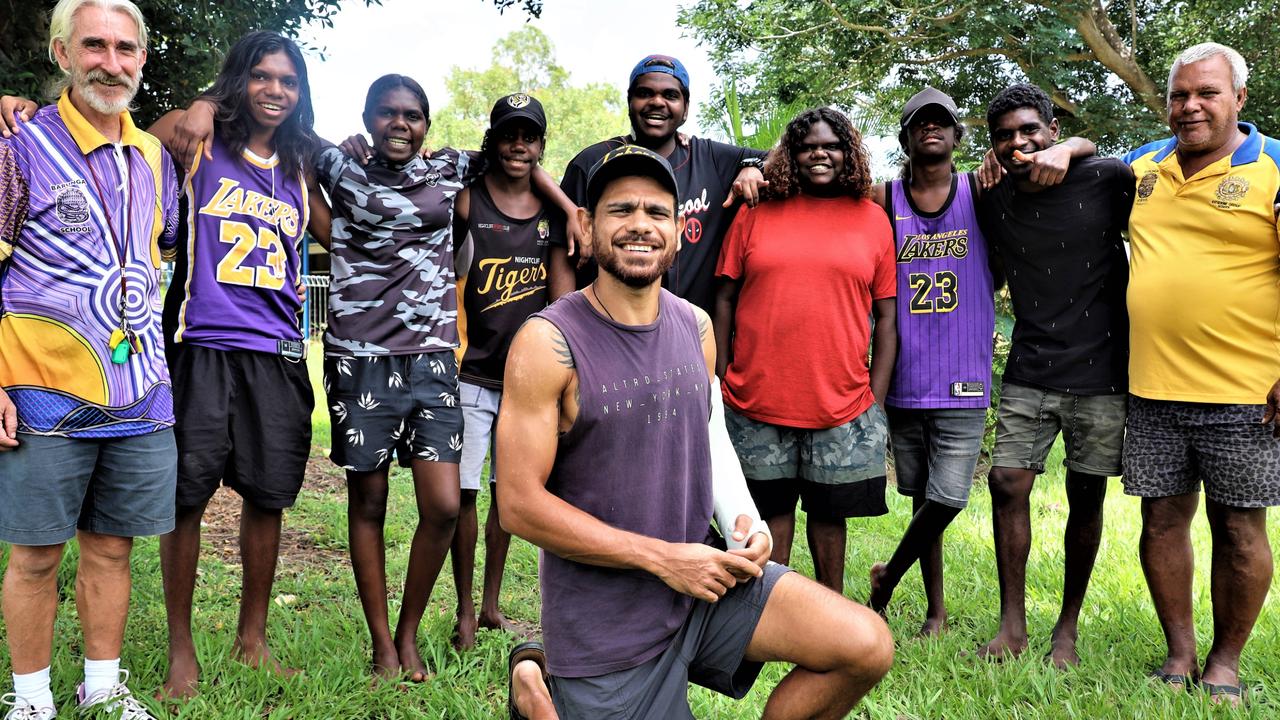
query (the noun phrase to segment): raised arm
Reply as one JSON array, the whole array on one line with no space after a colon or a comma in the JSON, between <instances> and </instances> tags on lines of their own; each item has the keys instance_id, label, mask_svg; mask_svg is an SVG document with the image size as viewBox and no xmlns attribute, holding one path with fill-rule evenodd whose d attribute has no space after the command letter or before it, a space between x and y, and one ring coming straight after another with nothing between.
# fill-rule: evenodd
<instances>
[{"instance_id":1,"label":"raised arm","mask_svg":"<svg viewBox=\"0 0 1280 720\"><path fill-rule=\"evenodd\" d=\"M188 169L193 165L198 148L203 145L205 159L212 159L210 144L213 132L216 107L212 101L197 98L175 123L169 141L164 143L170 153L181 166Z\"/></svg>"},{"instance_id":2,"label":"raised arm","mask_svg":"<svg viewBox=\"0 0 1280 720\"><path fill-rule=\"evenodd\" d=\"M1074 136L1038 152L1027 154L1015 151L1015 158L1022 162L1028 162L1033 164L1029 180L1034 183L1047 186L1060 184L1064 180L1071 161L1095 155L1097 151L1096 144L1085 138ZM996 158L992 150L987 150L977 173L979 181L979 191L987 190L1000 183L1006 173Z\"/></svg>"},{"instance_id":3,"label":"raised arm","mask_svg":"<svg viewBox=\"0 0 1280 720\"><path fill-rule=\"evenodd\" d=\"M712 603L737 583L734 573L760 575L760 568L746 559L698 543L674 544L614 528L547 491L546 486L555 457L563 407L576 410L571 393L576 384L572 355L561 333L550 323L534 317L523 326L512 342L504 379L504 391L497 428L498 501L503 508L501 521L503 528L560 557L584 564L623 569L637 569L653 574L675 590Z\"/></svg>"}]
</instances>

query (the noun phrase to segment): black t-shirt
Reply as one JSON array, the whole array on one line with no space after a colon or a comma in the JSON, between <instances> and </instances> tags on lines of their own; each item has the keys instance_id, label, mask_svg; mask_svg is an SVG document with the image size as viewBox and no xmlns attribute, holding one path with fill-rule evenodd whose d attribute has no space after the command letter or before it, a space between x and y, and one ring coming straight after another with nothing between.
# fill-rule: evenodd
<instances>
[{"instance_id":1,"label":"black t-shirt","mask_svg":"<svg viewBox=\"0 0 1280 720\"><path fill-rule=\"evenodd\" d=\"M721 208L740 169L741 160L750 157L764 157L764 152L690 136L688 147L678 146L668 158L674 172L680 193L680 210L687 218L680 251L673 266L664 279L664 287L712 314L715 294L715 267L724 235L736 212L737 207ZM566 168L561 186L566 195L581 206L585 206L587 175L593 165L608 151L626 143L626 138L617 137L590 146L579 153ZM595 277L594 265L578 272L578 288L584 287Z\"/></svg>"},{"instance_id":2,"label":"black t-shirt","mask_svg":"<svg viewBox=\"0 0 1280 720\"><path fill-rule=\"evenodd\" d=\"M1006 181L984 195L981 205L984 232L991 241L1007 276L1016 320L1004 379L1010 382L1084 395L1125 393L1127 389L1128 321L1125 303L1128 269L1121 233L1127 226L1134 188L1133 176L1127 165L1115 158L1092 158L1074 161L1063 183L1035 193L1018 192L1013 181Z\"/></svg>"},{"instance_id":3,"label":"black t-shirt","mask_svg":"<svg viewBox=\"0 0 1280 720\"><path fill-rule=\"evenodd\" d=\"M461 380L492 389L501 389L508 350L516 332L529 315L546 307L549 297L548 280L550 244L565 245L565 217L558 208L545 203L535 216L524 219L511 218L497 207L483 181L470 186L470 206L464 239L458 250L458 286L463 312L459 325L463 354L460 372Z\"/></svg>"}]
</instances>

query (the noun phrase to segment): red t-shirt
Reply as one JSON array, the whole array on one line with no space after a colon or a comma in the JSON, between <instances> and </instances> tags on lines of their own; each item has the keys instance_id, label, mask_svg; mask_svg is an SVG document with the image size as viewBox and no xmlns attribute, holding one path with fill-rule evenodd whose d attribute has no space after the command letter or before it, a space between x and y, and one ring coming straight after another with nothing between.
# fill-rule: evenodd
<instances>
[{"instance_id":1,"label":"red t-shirt","mask_svg":"<svg viewBox=\"0 0 1280 720\"><path fill-rule=\"evenodd\" d=\"M896 297L895 268L892 230L884 211L869 199L798 197L764 202L753 209L743 206L726 234L716 274L742 281L736 308L732 359L722 385L725 404L740 413L761 422L805 429L824 429L846 424L873 404L866 361L870 338L872 300Z\"/></svg>"}]
</instances>

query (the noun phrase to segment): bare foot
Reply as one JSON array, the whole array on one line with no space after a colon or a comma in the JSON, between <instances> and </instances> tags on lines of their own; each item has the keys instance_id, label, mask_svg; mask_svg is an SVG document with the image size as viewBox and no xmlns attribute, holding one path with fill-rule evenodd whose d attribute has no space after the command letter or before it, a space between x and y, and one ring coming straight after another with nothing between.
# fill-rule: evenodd
<instances>
[{"instance_id":1,"label":"bare foot","mask_svg":"<svg viewBox=\"0 0 1280 720\"><path fill-rule=\"evenodd\" d=\"M198 685L200 668L193 649L186 652L170 653L168 673L162 687L154 696L158 702L190 700L198 694Z\"/></svg>"},{"instance_id":2,"label":"bare foot","mask_svg":"<svg viewBox=\"0 0 1280 720\"><path fill-rule=\"evenodd\" d=\"M381 650L375 649L372 656L372 671L376 680L385 681L397 681L401 674L401 669L398 654L392 646Z\"/></svg>"},{"instance_id":3,"label":"bare foot","mask_svg":"<svg viewBox=\"0 0 1280 720\"><path fill-rule=\"evenodd\" d=\"M417 647L416 638L411 641L397 642L397 648L400 666L402 673L406 674L409 682L414 683L424 683L432 677L432 673L428 669L421 657Z\"/></svg>"},{"instance_id":4,"label":"bare foot","mask_svg":"<svg viewBox=\"0 0 1280 720\"><path fill-rule=\"evenodd\" d=\"M1020 655L1027 647L1027 640L1025 636L1018 638L1009 637L999 633L993 640L978 649L976 653L978 658L994 662L1001 662L1012 659Z\"/></svg>"},{"instance_id":5,"label":"bare foot","mask_svg":"<svg viewBox=\"0 0 1280 720\"><path fill-rule=\"evenodd\" d=\"M947 617L945 614L937 617L927 617L921 627L918 634L922 638L935 638L940 636L948 629L947 622Z\"/></svg>"},{"instance_id":6,"label":"bare foot","mask_svg":"<svg viewBox=\"0 0 1280 720\"><path fill-rule=\"evenodd\" d=\"M1045 657L1059 670L1066 670L1080 664L1080 659L1077 653L1075 640L1064 639L1053 642L1050 651Z\"/></svg>"},{"instance_id":7,"label":"bare foot","mask_svg":"<svg viewBox=\"0 0 1280 720\"><path fill-rule=\"evenodd\" d=\"M272 655L269 648L265 642L257 641L246 643L238 638L233 644L232 655L235 659L252 668L265 669L281 678L289 678L301 674L300 670L281 665Z\"/></svg>"},{"instance_id":8,"label":"bare foot","mask_svg":"<svg viewBox=\"0 0 1280 720\"><path fill-rule=\"evenodd\" d=\"M469 612L462 612L458 614L452 639L452 646L459 651L464 651L473 648L476 643L477 619L473 610Z\"/></svg>"},{"instance_id":9,"label":"bare foot","mask_svg":"<svg viewBox=\"0 0 1280 720\"><path fill-rule=\"evenodd\" d=\"M883 617L888 604L892 596L893 588L887 588L882 585L882 581L887 570L887 565L883 563L874 563L870 569L870 586L871 590L867 605Z\"/></svg>"},{"instance_id":10,"label":"bare foot","mask_svg":"<svg viewBox=\"0 0 1280 720\"><path fill-rule=\"evenodd\" d=\"M508 619L501 611L496 611L492 613L482 612L479 618L479 626L486 629L499 630L517 635L523 633L525 629Z\"/></svg>"}]
</instances>

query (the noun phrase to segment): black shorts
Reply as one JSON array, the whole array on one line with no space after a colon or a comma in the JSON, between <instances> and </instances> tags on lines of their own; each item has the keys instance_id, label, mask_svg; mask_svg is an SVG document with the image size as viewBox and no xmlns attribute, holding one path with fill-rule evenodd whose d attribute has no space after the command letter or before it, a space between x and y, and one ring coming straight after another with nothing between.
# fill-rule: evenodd
<instances>
[{"instance_id":1,"label":"black shorts","mask_svg":"<svg viewBox=\"0 0 1280 720\"><path fill-rule=\"evenodd\" d=\"M301 488L311 443L311 416L314 400L305 362L295 362L277 355L248 351L226 351L175 342L167 351L173 385L176 422L175 433L178 452L177 507L193 507L207 502L222 482L257 507L274 510L292 506Z\"/></svg>"},{"instance_id":2,"label":"black shorts","mask_svg":"<svg viewBox=\"0 0 1280 720\"><path fill-rule=\"evenodd\" d=\"M452 349L419 354L360 357L325 357L324 380L328 395L332 441L331 460L348 471L373 472L388 466L394 453L405 468L415 460L458 464L461 458L463 417L458 397L458 365Z\"/></svg>"}]
</instances>

